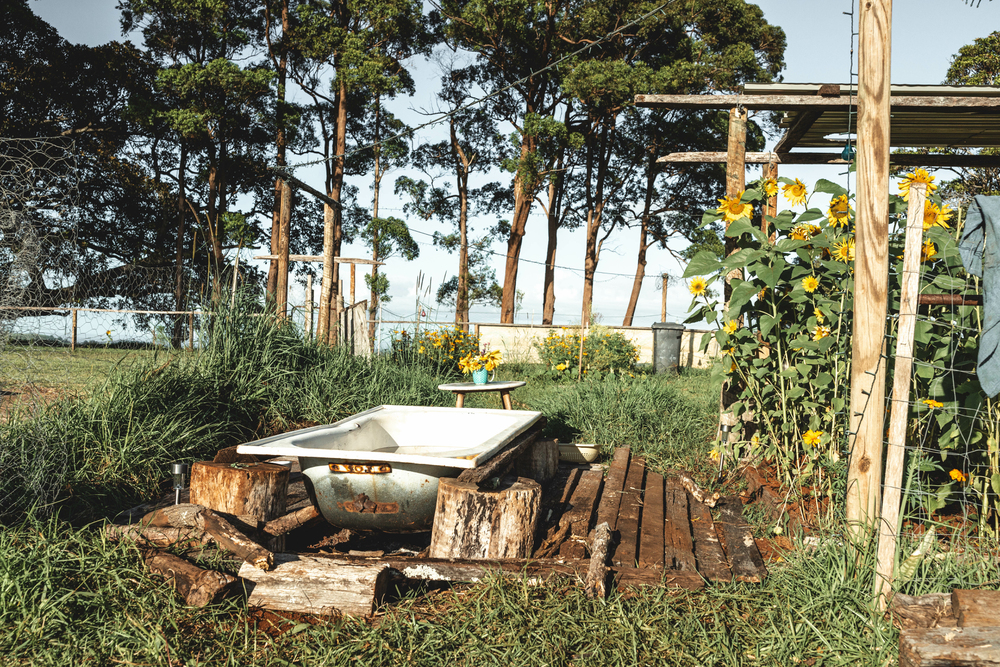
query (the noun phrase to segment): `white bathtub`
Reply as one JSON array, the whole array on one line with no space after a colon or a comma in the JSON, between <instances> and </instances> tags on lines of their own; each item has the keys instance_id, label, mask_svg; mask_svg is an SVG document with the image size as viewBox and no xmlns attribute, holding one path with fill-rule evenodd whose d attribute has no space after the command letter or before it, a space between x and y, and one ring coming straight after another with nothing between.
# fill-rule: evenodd
<instances>
[{"instance_id":1,"label":"white bathtub","mask_svg":"<svg viewBox=\"0 0 1000 667\"><path fill-rule=\"evenodd\" d=\"M299 458L310 496L327 521L343 528L399 531L428 529L432 522L439 478L457 476L463 469L476 467L489 459L540 418L540 412L408 406L380 406L332 424L313 427L275 436L238 446L238 453L272 456L294 456Z\"/></svg>"}]
</instances>

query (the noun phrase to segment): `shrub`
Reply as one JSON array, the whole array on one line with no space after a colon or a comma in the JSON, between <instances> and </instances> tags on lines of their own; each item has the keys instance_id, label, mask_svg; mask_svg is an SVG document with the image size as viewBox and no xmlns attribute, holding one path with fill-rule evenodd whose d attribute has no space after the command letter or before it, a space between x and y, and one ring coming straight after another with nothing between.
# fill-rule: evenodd
<instances>
[{"instance_id":1,"label":"shrub","mask_svg":"<svg viewBox=\"0 0 1000 667\"><path fill-rule=\"evenodd\" d=\"M400 360L411 360L441 374L450 375L460 375L458 361L469 353L479 353L479 338L474 334L466 332L456 325L433 330L425 329L413 335L406 331L393 332L391 340L391 350L394 357Z\"/></svg>"},{"instance_id":2,"label":"shrub","mask_svg":"<svg viewBox=\"0 0 1000 667\"><path fill-rule=\"evenodd\" d=\"M620 332L614 331L604 327L594 326L583 338L583 373L631 373L638 359L638 350L634 344ZM564 326L560 332L550 331L546 338L533 343L543 364L558 374L563 374L567 377L575 377L579 365L580 337L579 330L567 330Z\"/></svg>"}]
</instances>

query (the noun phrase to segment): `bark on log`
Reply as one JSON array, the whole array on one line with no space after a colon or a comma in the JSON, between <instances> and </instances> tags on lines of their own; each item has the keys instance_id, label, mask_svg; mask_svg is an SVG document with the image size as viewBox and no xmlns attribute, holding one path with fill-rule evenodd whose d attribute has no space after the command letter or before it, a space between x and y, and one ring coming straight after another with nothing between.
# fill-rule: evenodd
<instances>
[{"instance_id":1,"label":"bark on log","mask_svg":"<svg viewBox=\"0 0 1000 667\"><path fill-rule=\"evenodd\" d=\"M975 590L953 589L951 598L953 613L957 617L959 627L1000 627L1000 591L988 590Z\"/></svg>"},{"instance_id":2,"label":"bark on log","mask_svg":"<svg viewBox=\"0 0 1000 667\"><path fill-rule=\"evenodd\" d=\"M277 554L275 570L264 573L244 563L238 575L249 581L248 606L273 610L327 616L348 615L355 616L371 614L385 593L389 575L388 565L380 562L367 563L319 556L288 554Z\"/></svg>"},{"instance_id":3,"label":"bark on log","mask_svg":"<svg viewBox=\"0 0 1000 667\"><path fill-rule=\"evenodd\" d=\"M273 464L261 463L247 465L209 462L199 462L192 465L190 487L190 502L217 511L239 516L247 515L261 521L269 521L282 516L285 512L289 471L286 467Z\"/></svg>"},{"instance_id":4,"label":"bark on log","mask_svg":"<svg viewBox=\"0 0 1000 667\"><path fill-rule=\"evenodd\" d=\"M439 484L429 555L433 558L457 558L476 559L499 558L528 558L532 552L542 493L540 485L533 480L521 478L503 483L497 490L481 490L478 485L453 478L441 478Z\"/></svg>"},{"instance_id":5,"label":"bark on log","mask_svg":"<svg viewBox=\"0 0 1000 667\"><path fill-rule=\"evenodd\" d=\"M238 579L224 573L202 569L175 555L159 551L154 551L145 558L146 569L155 574L162 575L171 582L175 590L189 606L201 607L218 601L232 594L238 587Z\"/></svg>"},{"instance_id":6,"label":"bark on log","mask_svg":"<svg viewBox=\"0 0 1000 667\"><path fill-rule=\"evenodd\" d=\"M482 483L492 478L500 478L505 475L519 457L535 440L546 424L546 419L542 416L524 432L514 438L506 448L480 466L465 470L456 478L462 481L477 484Z\"/></svg>"},{"instance_id":7,"label":"bark on log","mask_svg":"<svg viewBox=\"0 0 1000 667\"><path fill-rule=\"evenodd\" d=\"M520 477L524 477L535 480L541 483L547 482L555 476L559 463L559 453L557 440L536 440L528 446L518 459L516 465L516 474Z\"/></svg>"},{"instance_id":8,"label":"bark on log","mask_svg":"<svg viewBox=\"0 0 1000 667\"><path fill-rule=\"evenodd\" d=\"M604 598L606 594L606 583L607 570L606 565L611 532L609 524L605 522L596 527L594 541L592 547L592 554L585 583L585 593L590 598Z\"/></svg>"},{"instance_id":9,"label":"bark on log","mask_svg":"<svg viewBox=\"0 0 1000 667\"><path fill-rule=\"evenodd\" d=\"M130 524L126 525L114 524L109 524L104 527L104 534L107 539L113 541L130 540L141 546L160 547L168 547L184 543L192 545L208 545L215 541L211 536L196 528L177 528L145 527L140 524Z\"/></svg>"},{"instance_id":10,"label":"bark on log","mask_svg":"<svg viewBox=\"0 0 1000 667\"><path fill-rule=\"evenodd\" d=\"M676 476L685 490L699 502L704 504L710 508L714 508L721 496L717 493L709 494L700 488L690 475L679 471Z\"/></svg>"},{"instance_id":11,"label":"bark on log","mask_svg":"<svg viewBox=\"0 0 1000 667\"><path fill-rule=\"evenodd\" d=\"M297 529L319 518L320 514L316 508L311 505L273 520L267 522L264 527L264 532L272 536L280 536Z\"/></svg>"},{"instance_id":12,"label":"bark on log","mask_svg":"<svg viewBox=\"0 0 1000 667\"><path fill-rule=\"evenodd\" d=\"M890 617L900 629L943 627L954 627L958 624L952 610L952 595L945 593L930 594L919 596L910 596L896 592L892 599L889 610Z\"/></svg>"},{"instance_id":13,"label":"bark on log","mask_svg":"<svg viewBox=\"0 0 1000 667\"><path fill-rule=\"evenodd\" d=\"M719 502L720 516L718 522L726 543L726 550L731 571L738 582L760 583L767 575L767 570L757 547L751 531L742 513L743 505L738 497L726 497Z\"/></svg>"},{"instance_id":14,"label":"bark on log","mask_svg":"<svg viewBox=\"0 0 1000 667\"><path fill-rule=\"evenodd\" d=\"M899 667L942 667L946 665L954 667L1000 667L1000 628L990 627L952 628L941 627L926 629L906 629L901 631L899 647Z\"/></svg>"},{"instance_id":15,"label":"bark on log","mask_svg":"<svg viewBox=\"0 0 1000 667\"><path fill-rule=\"evenodd\" d=\"M221 547L235 554L255 567L266 571L272 568L274 561L274 556L271 552L241 533L228 520L207 508L196 514L197 527L210 534Z\"/></svg>"}]
</instances>

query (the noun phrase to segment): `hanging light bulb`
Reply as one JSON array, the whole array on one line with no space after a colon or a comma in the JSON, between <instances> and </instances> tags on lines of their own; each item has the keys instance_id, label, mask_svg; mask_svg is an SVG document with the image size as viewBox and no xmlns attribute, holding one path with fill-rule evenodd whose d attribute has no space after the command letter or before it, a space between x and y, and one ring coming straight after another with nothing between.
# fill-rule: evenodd
<instances>
[{"instance_id":1,"label":"hanging light bulb","mask_svg":"<svg viewBox=\"0 0 1000 667\"><path fill-rule=\"evenodd\" d=\"M856 154L856 152L849 141L847 141L843 150L841 154L842 159L848 162L854 161Z\"/></svg>"}]
</instances>

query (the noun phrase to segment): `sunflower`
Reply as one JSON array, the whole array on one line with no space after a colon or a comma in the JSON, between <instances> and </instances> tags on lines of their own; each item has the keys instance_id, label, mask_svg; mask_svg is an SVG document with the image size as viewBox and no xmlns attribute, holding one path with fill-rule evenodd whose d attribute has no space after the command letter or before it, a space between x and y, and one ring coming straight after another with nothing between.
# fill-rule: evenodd
<instances>
[{"instance_id":1,"label":"sunflower","mask_svg":"<svg viewBox=\"0 0 1000 667\"><path fill-rule=\"evenodd\" d=\"M927 241L922 245L921 252L921 261L925 262L930 261L937 255L936 247L933 242Z\"/></svg>"},{"instance_id":2,"label":"sunflower","mask_svg":"<svg viewBox=\"0 0 1000 667\"><path fill-rule=\"evenodd\" d=\"M827 213L827 217L831 226L843 227L847 225L852 211L846 194L832 199Z\"/></svg>"},{"instance_id":3,"label":"sunflower","mask_svg":"<svg viewBox=\"0 0 1000 667\"><path fill-rule=\"evenodd\" d=\"M794 183L782 185L782 189L784 196L793 206L806 203L805 202L807 194L806 186L797 178Z\"/></svg>"},{"instance_id":4,"label":"sunflower","mask_svg":"<svg viewBox=\"0 0 1000 667\"><path fill-rule=\"evenodd\" d=\"M767 197L775 197L778 193L778 185L777 180L772 178L763 179L762 184L762 188L764 192Z\"/></svg>"},{"instance_id":5,"label":"sunflower","mask_svg":"<svg viewBox=\"0 0 1000 667\"><path fill-rule=\"evenodd\" d=\"M949 475L953 480L961 483L965 483L968 479L966 475L957 469L953 469L949 474Z\"/></svg>"},{"instance_id":6,"label":"sunflower","mask_svg":"<svg viewBox=\"0 0 1000 667\"><path fill-rule=\"evenodd\" d=\"M937 186L933 184L934 178L925 169L919 168L912 173L907 174L899 184L899 191L900 195L904 201L908 201L909 189L912 184L917 183L923 183L927 184L927 195L936 190Z\"/></svg>"},{"instance_id":7,"label":"sunflower","mask_svg":"<svg viewBox=\"0 0 1000 667\"><path fill-rule=\"evenodd\" d=\"M803 443L809 446L814 446L819 444L824 432L820 431L809 430L802 435Z\"/></svg>"},{"instance_id":8,"label":"sunflower","mask_svg":"<svg viewBox=\"0 0 1000 667\"><path fill-rule=\"evenodd\" d=\"M825 317L821 309L815 307L814 312L814 316L816 317L817 323L821 324L825 321Z\"/></svg>"},{"instance_id":9,"label":"sunflower","mask_svg":"<svg viewBox=\"0 0 1000 667\"><path fill-rule=\"evenodd\" d=\"M738 328L738 322L735 320L731 320L723 326L723 329L726 333L731 335L735 333Z\"/></svg>"},{"instance_id":10,"label":"sunflower","mask_svg":"<svg viewBox=\"0 0 1000 667\"><path fill-rule=\"evenodd\" d=\"M745 204L740 201L745 191L741 191L733 197L727 197L718 200L721 204L715 211L723 216L727 222L732 222L744 217L750 217L752 213L752 205L748 203Z\"/></svg>"},{"instance_id":11,"label":"sunflower","mask_svg":"<svg viewBox=\"0 0 1000 667\"><path fill-rule=\"evenodd\" d=\"M817 341L830 335L831 331L830 327L823 325L817 325L814 329L812 333L812 340Z\"/></svg>"},{"instance_id":12,"label":"sunflower","mask_svg":"<svg viewBox=\"0 0 1000 667\"><path fill-rule=\"evenodd\" d=\"M689 284L689 291L695 296L700 296L706 293L707 283L703 277L694 277Z\"/></svg>"},{"instance_id":13,"label":"sunflower","mask_svg":"<svg viewBox=\"0 0 1000 667\"><path fill-rule=\"evenodd\" d=\"M946 221L952 217L952 210L945 203L940 207L931 201L925 203L923 226L923 230L926 231L936 225L946 228L950 228Z\"/></svg>"},{"instance_id":14,"label":"sunflower","mask_svg":"<svg viewBox=\"0 0 1000 667\"><path fill-rule=\"evenodd\" d=\"M797 225L793 228L790 234L790 238L793 240L808 240L822 232L818 226L806 223Z\"/></svg>"},{"instance_id":15,"label":"sunflower","mask_svg":"<svg viewBox=\"0 0 1000 667\"><path fill-rule=\"evenodd\" d=\"M853 237L848 238L835 244L833 252L834 258L845 263L855 261L855 241Z\"/></svg>"},{"instance_id":16,"label":"sunflower","mask_svg":"<svg viewBox=\"0 0 1000 667\"><path fill-rule=\"evenodd\" d=\"M819 283L818 279L814 276L809 275L802 279L801 283L804 290L809 293L813 293L818 287Z\"/></svg>"}]
</instances>

